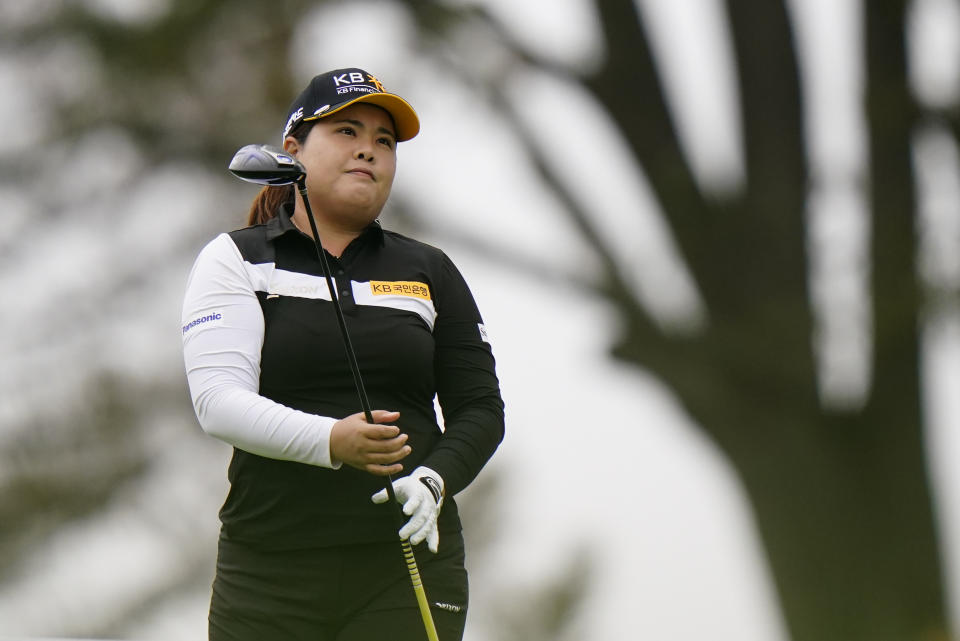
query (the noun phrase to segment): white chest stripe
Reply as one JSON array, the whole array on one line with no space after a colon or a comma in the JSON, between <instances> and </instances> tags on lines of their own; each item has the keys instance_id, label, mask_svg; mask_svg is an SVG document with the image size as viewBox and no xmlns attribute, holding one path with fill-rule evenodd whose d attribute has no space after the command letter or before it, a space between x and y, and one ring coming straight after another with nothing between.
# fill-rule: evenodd
<instances>
[{"instance_id":1,"label":"white chest stripe","mask_svg":"<svg viewBox=\"0 0 960 641\"><path fill-rule=\"evenodd\" d=\"M268 295L288 296L301 298L331 300L329 291L326 281L323 277L315 276L273 268L266 291Z\"/></svg>"},{"instance_id":2,"label":"white chest stripe","mask_svg":"<svg viewBox=\"0 0 960 641\"><path fill-rule=\"evenodd\" d=\"M251 282L254 291L268 291L271 278L276 270L274 263L266 263L254 264L243 260L243 266L246 273Z\"/></svg>"},{"instance_id":3,"label":"white chest stripe","mask_svg":"<svg viewBox=\"0 0 960 641\"><path fill-rule=\"evenodd\" d=\"M331 300L326 281L323 277L277 269L274 263L253 264L245 261L244 266L255 291L265 292L270 296L287 296L310 299ZM415 313L420 316L432 331L435 323L436 313L432 300L427 300L419 297L399 295L374 295L369 282L350 281L355 304L392 308Z\"/></svg>"},{"instance_id":4,"label":"white chest stripe","mask_svg":"<svg viewBox=\"0 0 960 641\"><path fill-rule=\"evenodd\" d=\"M434 327L436 312L432 301L418 297L401 295L392 295L374 294L370 282L360 282L352 281L352 289L355 302L360 305L364 305L386 307L408 311L418 314L432 331Z\"/></svg>"}]
</instances>

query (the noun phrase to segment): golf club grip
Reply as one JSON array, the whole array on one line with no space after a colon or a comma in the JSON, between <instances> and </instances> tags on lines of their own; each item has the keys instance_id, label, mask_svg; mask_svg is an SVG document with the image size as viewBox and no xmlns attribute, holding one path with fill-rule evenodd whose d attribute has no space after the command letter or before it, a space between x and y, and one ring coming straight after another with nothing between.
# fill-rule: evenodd
<instances>
[{"instance_id":1,"label":"golf club grip","mask_svg":"<svg viewBox=\"0 0 960 641\"><path fill-rule=\"evenodd\" d=\"M309 202L304 177L296 184L305 206L316 250L336 315L343 340L347 357L358 394L362 410L368 423L374 424L372 412L346 325L345 320L333 282L332 273L320 240L318 231ZM423 622L428 641L439 641L432 615L413 550L407 538L401 538L401 546ZM388 502L393 505L397 522L402 528L404 515L394 493L392 477L388 474L384 485L388 495Z\"/></svg>"},{"instance_id":2,"label":"golf club grip","mask_svg":"<svg viewBox=\"0 0 960 641\"><path fill-rule=\"evenodd\" d=\"M439 641L439 640L420 575L413 551L408 539L401 539L401 543L404 557L407 565L418 606L420 610L428 640L431 641Z\"/></svg>"}]
</instances>

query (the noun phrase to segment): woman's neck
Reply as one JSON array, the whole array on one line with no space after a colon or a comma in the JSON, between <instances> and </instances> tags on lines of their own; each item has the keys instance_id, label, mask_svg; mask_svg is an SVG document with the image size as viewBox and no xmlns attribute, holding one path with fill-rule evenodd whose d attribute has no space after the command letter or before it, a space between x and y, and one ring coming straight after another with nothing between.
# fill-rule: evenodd
<instances>
[{"instance_id":1,"label":"woman's neck","mask_svg":"<svg viewBox=\"0 0 960 641\"><path fill-rule=\"evenodd\" d=\"M362 233L363 229L355 229L334 225L322 218L314 216L322 247L334 257L340 257L348 245ZM292 220L295 226L308 237L314 238L306 210L301 205L295 208Z\"/></svg>"}]
</instances>

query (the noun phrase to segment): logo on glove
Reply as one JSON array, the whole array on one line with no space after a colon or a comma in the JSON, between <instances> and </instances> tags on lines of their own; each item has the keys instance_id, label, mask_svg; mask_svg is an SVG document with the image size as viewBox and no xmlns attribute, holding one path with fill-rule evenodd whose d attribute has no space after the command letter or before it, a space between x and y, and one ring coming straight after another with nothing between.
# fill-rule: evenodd
<instances>
[{"instance_id":1,"label":"logo on glove","mask_svg":"<svg viewBox=\"0 0 960 641\"><path fill-rule=\"evenodd\" d=\"M439 504L442 497L442 490L438 482L430 476L422 476L418 479L429 489L435 500L435 502Z\"/></svg>"}]
</instances>

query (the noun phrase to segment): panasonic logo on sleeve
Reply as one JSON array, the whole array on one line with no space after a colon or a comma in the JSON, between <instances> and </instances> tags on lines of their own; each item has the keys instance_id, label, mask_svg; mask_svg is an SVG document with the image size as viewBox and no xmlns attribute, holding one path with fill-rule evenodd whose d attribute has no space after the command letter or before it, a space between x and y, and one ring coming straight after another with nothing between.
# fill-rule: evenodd
<instances>
[{"instance_id":1,"label":"panasonic logo on sleeve","mask_svg":"<svg viewBox=\"0 0 960 641\"><path fill-rule=\"evenodd\" d=\"M186 334L195 327L202 325L212 326L221 324L223 316L221 311L214 311L190 321L182 327L182 334Z\"/></svg>"}]
</instances>

